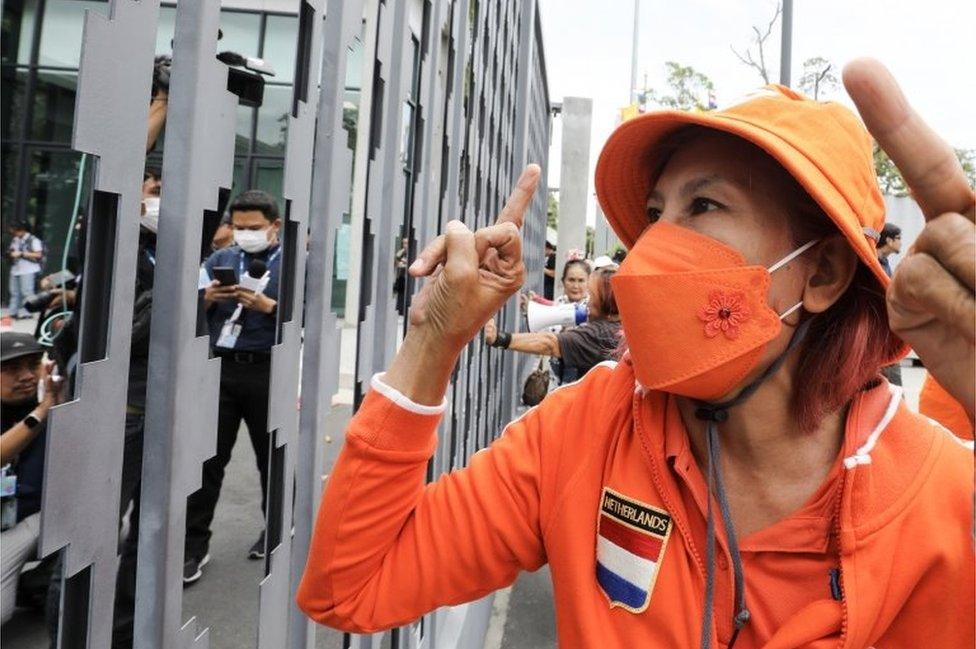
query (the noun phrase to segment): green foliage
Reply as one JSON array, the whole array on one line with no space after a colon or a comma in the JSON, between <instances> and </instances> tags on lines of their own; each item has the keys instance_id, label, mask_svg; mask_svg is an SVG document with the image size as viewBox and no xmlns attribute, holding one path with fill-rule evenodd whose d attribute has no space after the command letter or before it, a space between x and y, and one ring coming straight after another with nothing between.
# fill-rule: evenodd
<instances>
[{"instance_id":1,"label":"green foliage","mask_svg":"<svg viewBox=\"0 0 976 649\"><path fill-rule=\"evenodd\" d=\"M550 192L548 195L547 206L547 226L554 229L558 229L558 221L559 201L554 192Z\"/></svg>"},{"instance_id":2,"label":"green foliage","mask_svg":"<svg viewBox=\"0 0 976 649\"><path fill-rule=\"evenodd\" d=\"M696 70L690 66L685 66L673 61L669 61L665 64L667 72L667 84L670 90L670 94L662 95L651 90L648 94L653 101L664 107L683 110L706 110L708 105L708 93L714 90L714 85L708 76Z\"/></svg>"},{"instance_id":3,"label":"green foliage","mask_svg":"<svg viewBox=\"0 0 976 649\"><path fill-rule=\"evenodd\" d=\"M970 187L976 188L976 150L970 149L954 149L958 159L968 180Z\"/></svg>"},{"instance_id":4,"label":"green foliage","mask_svg":"<svg viewBox=\"0 0 976 649\"><path fill-rule=\"evenodd\" d=\"M820 94L825 94L837 88L838 80L831 62L820 56L807 59L803 63L803 72L799 82L800 91L816 100L819 99Z\"/></svg>"},{"instance_id":5,"label":"green foliage","mask_svg":"<svg viewBox=\"0 0 976 649\"><path fill-rule=\"evenodd\" d=\"M883 150L876 144L874 148L874 163L879 185L884 194L896 196L906 196L910 194L909 189L894 163ZM976 186L976 151L969 149L954 149L956 156L959 161L971 187Z\"/></svg>"}]
</instances>

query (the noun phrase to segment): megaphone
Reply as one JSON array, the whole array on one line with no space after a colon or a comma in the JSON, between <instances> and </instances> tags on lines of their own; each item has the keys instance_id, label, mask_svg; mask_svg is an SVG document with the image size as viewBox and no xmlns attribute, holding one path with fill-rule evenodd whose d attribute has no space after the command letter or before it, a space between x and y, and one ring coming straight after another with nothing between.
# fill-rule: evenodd
<instances>
[{"instance_id":1,"label":"megaphone","mask_svg":"<svg viewBox=\"0 0 976 649\"><path fill-rule=\"evenodd\" d=\"M553 326L575 326L587 321L587 310L586 306L579 304L544 305L531 301L528 303L527 314L529 332L538 332Z\"/></svg>"}]
</instances>

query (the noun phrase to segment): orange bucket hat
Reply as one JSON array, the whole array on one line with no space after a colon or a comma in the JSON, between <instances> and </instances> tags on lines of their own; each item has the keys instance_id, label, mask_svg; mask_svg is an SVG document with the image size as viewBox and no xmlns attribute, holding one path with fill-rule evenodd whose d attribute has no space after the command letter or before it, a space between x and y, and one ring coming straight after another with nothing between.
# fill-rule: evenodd
<instances>
[{"instance_id":1,"label":"orange bucket hat","mask_svg":"<svg viewBox=\"0 0 976 649\"><path fill-rule=\"evenodd\" d=\"M598 159L595 181L597 197L609 223L626 247L631 248L648 224L646 202L654 180L657 147L664 137L685 126L697 125L736 135L758 146L781 164L797 181L835 224L884 289L890 282L877 257L877 242L884 224L885 209L874 171L872 138L859 120L851 111L837 103L814 101L788 88L773 84L760 89L741 102L724 109L709 112L657 111L640 116L623 123L609 137Z\"/></svg>"}]
</instances>

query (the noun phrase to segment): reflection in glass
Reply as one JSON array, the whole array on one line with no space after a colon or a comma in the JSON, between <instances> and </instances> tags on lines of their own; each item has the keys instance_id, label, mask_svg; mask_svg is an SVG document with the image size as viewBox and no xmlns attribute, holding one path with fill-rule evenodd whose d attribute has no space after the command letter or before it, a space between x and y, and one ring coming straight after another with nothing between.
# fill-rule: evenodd
<instances>
[{"instance_id":1,"label":"reflection in glass","mask_svg":"<svg viewBox=\"0 0 976 649\"><path fill-rule=\"evenodd\" d=\"M234 162L233 185L231 195L231 200L240 193L246 190L247 179L246 170L246 158L240 157L236 157Z\"/></svg>"},{"instance_id":2,"label":"reflection in glass","mask_svg":"<svg viewBox=\"0 0 976 649\"><path fill-rule=\"evenodd\" d=\"M3 216L4 223L10 222L16 218L14 207L16 203L16 189L18 180L19 160L20 147L4 144L0 150L0 212Z\"/></svg>"},{"instance_id":3,"label":"reflection in glass","mask_svg":"<svg viewBox=\"0 0 976 649\"><path fill-rule=\"evenodd\" d=\"M283 160L270 160L258 159L254 161L254 170L252 185L246 189L260 189L272 195L278 203L280 212L284 214L284 208L282 195L283 191Z\"/></svg>"},{"instance_id":4,"label":"reflection in glass","mask_svg":"<svg viewBox=\"0 0 976 649\"><path fill-rule=\"evenodd\" d=\"M0 129L0 137L6 140L11 138L18 139L23 138L22 124L26 107L26 89L28 73L26 69L20 69L4 66L2 73L2 90L0 90Z\"/></svg>"},{"instance_id":5,"label":"reflection in glass","mask_svg":"<svg viewBox=\"0 0 976 649\"><path fill-rule=\"evenodd\" d=\"M264 155L276 155L283 156L285 152L287 127L292 101L292 86L265 86L264 104L258 110L257 132L254 153Z\"/></svg>"},{"instance_id":6,"label":"reflection in glass","mask_svg":"<svg viewBox=\"0 0 976 649\"><path fill-rule=\"evenodd\" d=\"M175 32L175 27L176 7L161 7L157 25L156 46L155 54L172 54L172 42Z\"/></svg>"},{"instance_id":7,"label":"reflection in glass","mask_svg":"<svg viewBox=\"0 0 976 649\"><path fill-rule=\"evenodd\" d=\"M70 143L73 127L73 117L78 73L70 72L38 71L30 137L34 140L47 142Z\"/></svg>"},{"instance_id":8,"label":"reflection in glass","mask_svg":"<svg viewBox=\"0 0 976 649\"><path fill-rule=\"evenodd\" d=\"M3 2L2 29L0 36L0 57L4 63L29 64L38 0L28 0L20 2Z\"/></svg>"},{"instance_id":9,"label":"reflection in glass","mask_svg":"<svg viewBox=\"0 0 976 649\"><path fill-rule=\"evenodd\" d=\"M32 150L29 155L29 166L30 182L26 214L29 220L34 223L35 230L45 243L50 268L56 268L60 266L75 197L81 153L68 150ZM83 186L90 188L90 174L86 174L87 178L83 179Z\"/></svg>"},{"instance_id":10,"label":"reflection in glass","mask_svg":"<svg viewBox=\"0 0 976 649\"><path fill-rule=\"evenodd\" d=\"M262 58L272 66L275 71L274 81L291 83L294 79L294 72L298 30L298 18L293 16L268 16L266 22L266 30Z\"/></svg>"},{"instance_id":11,"label":"reflection in glass","mask_svg":"<svg viewBox=\"0 0 976 649\"><path fill-rule=\"evenodd\" d=\"M84 16L86 9L107 16L108 2L92 0L47 0L41 32L41 38L38 64L44 66L70 67L77 68L79 64Z\"/></svg>"},{"instance_id":12,"label":"reflection in glass","mask_svg":"<svg viewBox=\"0 0 976 649\"><path fill-rule=\"evenodd\" d=\"M358 89L362 87L363 45L360 39L355 39L347 55L347 64L345 84L346 88L356 88Z\"/></svg>"},{"instance_id":13,"label":"reflection in glass","mask_svg":"<svg viewBox=\"0 0 976 649\"><path fill-rule=\"evenodd\" d=\"M232 51L246 56L257 57L259 50L260 15L255 13L246 13L231 11L222 11L220 17L220 29L223 35L217 44L217 52Z\"/></svg>"},{"instance_id":14,"label":"reflection in glass","mask_svg":"<svg viewBox=\"0 0 976 649\"><path fill-rule=\"evenodd\" d=\"M235 154L248 154L252 135L252 129L255 112L254 108L238 105L236 109Z\"/></svg>"}]
</instances>

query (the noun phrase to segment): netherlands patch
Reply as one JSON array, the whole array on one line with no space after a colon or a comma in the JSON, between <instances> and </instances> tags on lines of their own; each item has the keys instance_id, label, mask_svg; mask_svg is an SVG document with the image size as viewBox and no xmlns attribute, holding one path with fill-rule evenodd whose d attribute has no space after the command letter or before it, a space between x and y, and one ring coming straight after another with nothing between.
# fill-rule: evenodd
<instances>
[{"instance_id":1,"label":"netherlands patch","mask_svg":"<svg viewBox=\"0 0 976 649\"><path fill-rule=\"evenodd\" d=\"M609 600L611 608L620 607L634 613L642 613L647 607L673 525L671 517L667 512L630 498L604 487L602 495L597 532L596 565L596 578L602 590Z\"/></svg>"}]
</instances>

